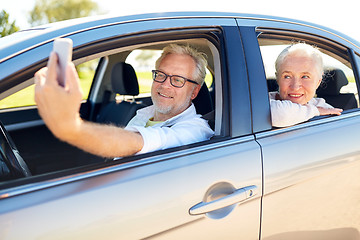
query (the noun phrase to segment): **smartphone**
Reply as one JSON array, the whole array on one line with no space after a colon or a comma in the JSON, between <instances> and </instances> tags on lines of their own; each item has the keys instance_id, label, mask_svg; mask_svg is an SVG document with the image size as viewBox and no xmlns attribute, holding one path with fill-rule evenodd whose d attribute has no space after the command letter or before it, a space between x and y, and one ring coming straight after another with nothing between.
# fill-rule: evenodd
<instances>
[{"instance_id":1,"label":"smartphone","mask_svg":"<svg viewBox=\"0 0 360 240\"><path fill-rule=\"evenodd\" d=\"M65 86L66 76L66 68L68 64L72 59L72 53L73 43L71 39L69 38L58 38L54 40L53 47L53 51L57 53L58 59L58 67L57 78L59 85L63 86L64 87Z\"/></svg>"}]
</instances>

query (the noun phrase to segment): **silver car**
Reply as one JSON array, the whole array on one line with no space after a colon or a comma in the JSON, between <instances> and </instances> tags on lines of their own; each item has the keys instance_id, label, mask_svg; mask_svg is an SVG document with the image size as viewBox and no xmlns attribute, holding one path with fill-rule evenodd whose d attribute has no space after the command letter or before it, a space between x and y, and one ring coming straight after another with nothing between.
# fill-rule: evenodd
<instances>
[{"instance_id":1,"label":"silver car","mask_svg":"<svg viewBox=\"0 0 360 240\"><path fill-rule=\"evenodd\" d=\"M360 118L358 90L360 81L360 52L359 43L333 30L313 24L275 17L226 13L201 13L184 12L150 14L122 17L92 17L61 22L22 31L0 39L0 118L1 122L0 147L0 239L238 239L360 239ZM80 113L87 121L125 125L137 109L150 104L151 69L161 49L169 43L190 44L207 54L209 63L206 83L194 103L199 113L208 120L216 135L211 140L160 151L117 159L106 159L91 155L56 139L45 126L33 101L33 77L35 72L46 65L53 41L57 37L71 38L74 44L73 61L77 67L85 94ZM320 117L287 128L272 128L268 92L276 90L274 64L277 54L288 45L298 41L316 45L323 54L326 67L324 80L318 94L331 104L344 109L343 115ZM135 86L131 91L113 85L118 81ZM123 69L124 64L137 74L130 78Z\"/></svg>"}]
</instances>

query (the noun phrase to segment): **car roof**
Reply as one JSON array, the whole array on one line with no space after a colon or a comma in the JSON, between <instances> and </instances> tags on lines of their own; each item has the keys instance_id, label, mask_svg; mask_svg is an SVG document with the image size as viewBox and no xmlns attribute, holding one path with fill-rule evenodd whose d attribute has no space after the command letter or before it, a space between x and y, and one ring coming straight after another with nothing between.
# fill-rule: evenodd
<instances>
[{"instance_id":1,"label":"car roof","mask_svg":"<svg viewBox=\"0 0 360 240\"><path fill-rule=\"evenodd\" d=\"M132 22L146 21L159 19L192 18L231 18L255 20L277 22L288 23L305 26L322 30L333 35L337 36L360 49L360 44L349 37L332 29L315 24L303 21L273 16L224 12L164 12L160 13L151 13L125 16L103 15L88 17L74 19L52 23L31 28L22 30L8 36L0 38L0 63L13 55L14 55L52 40L58 37L63 37L78 32L93 28L110 25Z\"/></svg>"}]
</instances>

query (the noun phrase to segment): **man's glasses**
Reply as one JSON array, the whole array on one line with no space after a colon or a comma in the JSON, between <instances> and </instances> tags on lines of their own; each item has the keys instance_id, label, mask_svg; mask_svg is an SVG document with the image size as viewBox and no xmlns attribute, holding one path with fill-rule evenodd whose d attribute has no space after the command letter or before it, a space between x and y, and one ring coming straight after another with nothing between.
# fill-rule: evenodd
<instances>
[{"instance_id":1,"label":"man's glasses","mask_svg":"<svg viewBox=\"0 0 360 240\"><path fill-rule=\"evenodd\" d=\"M197 82L186 78L181 76L175 75L169 75L161 71L157 70L152 70L152 74L154 82L163 83L169 76L171 85L178 88L182 88L185 85L186 81L196 84L198 84Z\"/></svg>"}]
</instances>

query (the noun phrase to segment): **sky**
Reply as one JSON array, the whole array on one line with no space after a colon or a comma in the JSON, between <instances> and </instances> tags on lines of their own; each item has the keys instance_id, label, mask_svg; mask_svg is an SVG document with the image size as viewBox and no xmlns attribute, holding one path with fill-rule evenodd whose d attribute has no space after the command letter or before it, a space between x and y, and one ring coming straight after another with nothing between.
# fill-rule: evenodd
<instances>
[{"instance_id":1,"label":"sky","mask_svg":"<svg viewBox=\"0 0 360 240\"><path fill-rule=\"evenodd\" d=\"M206 1L202 0L183 0L179 1L163 0L134 0L126 2L119 0L93 0L98 3L102 11L109 14L126 15L142 13L174 11L209 11L232 12L258 14L282 17L297 19L325 26L334 29L347 35L360 42L360 15L358 11L357 1L351 0L300 0L296 1L284 0L215 0L210 0ZM10 15L10 20L15 20L17 25L22 29L30 27L27 21L29 12L35 4L35 0L2 0L0 8L6 10Z\"/></svg>"}]
</instances>

